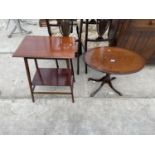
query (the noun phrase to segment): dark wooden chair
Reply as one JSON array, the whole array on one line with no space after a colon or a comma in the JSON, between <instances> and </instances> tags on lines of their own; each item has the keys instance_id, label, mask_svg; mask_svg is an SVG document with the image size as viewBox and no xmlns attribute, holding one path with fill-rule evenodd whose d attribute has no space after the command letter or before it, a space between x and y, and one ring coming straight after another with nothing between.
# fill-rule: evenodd
<instances>
[{"instance_id":1,"label":"dark wooden chair","mask_svg":"<svg viewBox=\"0 0 155 155\"><path fill-rule=\"evenodd\" d=\"M115 46L116 44L115 33L116 35L117 29L118 21L116 21L109 19L90 19L92 20L87 19L84 21L82 21L82 25L86 24L85 25L85 36L84 49L85 53L88 49L88 42L108 42L109 44L109 46ZM89 35L89 26L92 25L96 26L95 31L96 29L97 35L97 36L93 38L90 38ZM85 63L85 73L87 73L87 66ZM105 33L107 32L107 34L105 37Z\"/></svg>"},{"instance_id":2,"label":"dark wooden chair","mask_svg":"<svg viewBox=\"0 0 155 155\"><path fill-rule=\"evenodd\" d=\"M76 37L77 47L78 45L76 54L77 60L77 74L79 74L80 66L80 56L82 52L81 39L82 24L81 22L80 27L78 27L78 25L75 19L63 19L63 21L67 20L68 22L68 23L66 23L67 25L69 23L70 29L71 30L67 30L68 29L66 25L66 27L66 29L63 33L62 31L63 31L61 28L61 22L62 20L60 19L56 20L55 19L56 23L52 23L50 19L46 19L46 22L48 33L51 37L53 35L52 28L53 27L57 27L59 28L59 32L60 32L62 36L69 36L73 31L74 26L76 28L77 38ZM56 65L58 69L59 67L58 60L56 60ZM62 23L64 24L65 24L65 23ZM65 25L62 25L64 26L65 26Z\"/></svg>"}]
</instances>

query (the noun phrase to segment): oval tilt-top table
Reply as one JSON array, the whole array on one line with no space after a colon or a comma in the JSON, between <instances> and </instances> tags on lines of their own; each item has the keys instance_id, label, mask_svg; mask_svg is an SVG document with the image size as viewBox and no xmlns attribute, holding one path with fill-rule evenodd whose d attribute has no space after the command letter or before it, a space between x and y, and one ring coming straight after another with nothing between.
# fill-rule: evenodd
<instances>
[{"instance_id":1,"label":"oval tilt-top table","mask_svg":"<svg viewBox=\"0 0 155 155\"><path fill-rule=\"evenodd\" d=\"M117 78L113 77L111 77L111 74L129 74L137 72L143 68L145 64L145 59L136 53L133 52L126 49L124 49L116 47L96 47L98 48L94 48L87 51L84 56L84 60L87 65L93 69L101 72L106 73L106 75L99 79L90 78L87 80L91 81L90 80L98 82L101 82L101 84L98 89L93 92L90 96L93 97L103 86L106 82L118 95L122 96L122 93L121 93L113 87L113 86L111 81Z\"/></svg>"}]
</instances>

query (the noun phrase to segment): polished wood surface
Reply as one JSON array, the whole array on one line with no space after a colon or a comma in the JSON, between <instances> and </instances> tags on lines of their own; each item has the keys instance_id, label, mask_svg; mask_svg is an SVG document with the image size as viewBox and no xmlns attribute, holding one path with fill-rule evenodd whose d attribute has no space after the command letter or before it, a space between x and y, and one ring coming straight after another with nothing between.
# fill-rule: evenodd
<instances>
[{"instance_id":1,"label":"polished wood surface","mask_svg":"<svg viewBox=\"0 0 155 155\"><path fill-rule=\"evenodd\" d=\"M70 86L72 83L71 79L70 76L71 78L71 73L70 69L61 69L57 70L59 69L49 68L39 68L36 72L32 82L33 85L46 86L44 85L49 86Z\"/></svg>"},{"instance_id":2,"label":"polished wood surface","mask_svg":"<svg viewBox=\"0 0 155 155\"><path fill-rule=\"evenodd\" d=\"M140 29L149 31L150 29L151 31L154 30L155 32L155 20L151 19L141 19L137 20L131 20L131 26L138 29L139 31Z\"/></svg>"},{"instance_id":3,"label":"polished wood surface","mask_svg":"<svg viewBox=\"0 0 155 155\"><path fill-rule=\"evenodd\" d=\"M32 99L33 103L35 101L34 96L34 94L71 94L72 98L72 102L74 102L73 87L73 82L75 81L74 77L74 73L72 61L71 59L74 58L75 54L76 48L75 38L71 37L64 37L34 36L26 36L16 51L13 55L15 57L20 57L24 58L25 66L29 85ZM62 59L66 60L67 66L67 68L62 68L64 69L58 68L40 68L38 65L37 59ZM43 92L35 90L36 86L69 86L70 88L70 92L47 92L43 91ZM30 70L29 66L28 59L34 59L36 68L36 72L32 81L31 77Z\"/></svg>"},{"instance_id":4,"label":"polished wood surface","mask_svg":"<svg viewBox=\"0 0 155 155\"><path fill-rule=\"evenodd\" d=\"M35 58L54 58L69 59L74 58L76 50L76 46L75 39L74 37L57 37L51 36L53 37L45 36L26 36L16 51L13 55L15 57Z\"/></svg>"},{"instance_id":5,"label":"polished wood surface","mask_svg":"<svg viewBox=\"0 0 155 155\"><path fill-rule=\"evenodd\" d=\"M84 57L85 62L92 68L99 71L106 73L113 74L127 74L136 72L140 70L144 67L145 63L145 59L139 55L131 51L125 49L114 47L100 47L92 49L91 49L88 51L86 53Z\"/></svg>"}]
</instances>

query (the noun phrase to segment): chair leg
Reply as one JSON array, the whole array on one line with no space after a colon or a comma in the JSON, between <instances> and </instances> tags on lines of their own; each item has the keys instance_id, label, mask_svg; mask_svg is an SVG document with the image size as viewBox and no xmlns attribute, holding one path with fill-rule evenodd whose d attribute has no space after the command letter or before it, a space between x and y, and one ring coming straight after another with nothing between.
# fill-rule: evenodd
<instances>
[{"instance_id":1,"label":"chair leg","mask_svg":"<svg viewBox=\"0 0 155 155\"><path fill-rule=\"evenodd\" d=\"M85 52L87 52L87 46L88 32L88 18L86 21L86 27L85 40ZM85 71L86 75L88 71L87 67L87 64L85 62Z\"/></svg>"},{"instance_id":2,"label":"chair leg","mask_svg":"<svg viewBox=\"0 0 155 155\"><path fill-rule=\"evenodd\" d=\"M80 60L79 54L78 52L77 57L77 75L79 75L80 65L80 61L79 58Z\"/></svg>"},{"instance_id":3,"label":"chair leg","mask_svg":"<svg viewBox=\"0 0 155 155\"><path fill-rule=\"evenodd\" d=\"M85 65L85 72L87 75L88 72L88 68L86 63Z\"/></svg>"}]
</instances>

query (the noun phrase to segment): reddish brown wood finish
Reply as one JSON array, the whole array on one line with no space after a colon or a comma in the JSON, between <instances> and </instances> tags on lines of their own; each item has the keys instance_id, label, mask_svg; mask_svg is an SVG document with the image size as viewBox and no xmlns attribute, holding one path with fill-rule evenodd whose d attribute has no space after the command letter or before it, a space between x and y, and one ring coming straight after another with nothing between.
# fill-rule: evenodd
<instances>
[{"instance_id":1,"label":"reddish brown wood finish","mask_svg":"<svg viewBox=\"0 0 155 155\"><path fill-rule=\"evenodd\" d=\"M74 102L73 87L73 82L75 81L74 77L74 73L72 61L72 58L74 58L76 49L75 48L75 39L72 37L56 37L36 36L26 36L16 51L13 55L15 57L20 57L24 58L27 76L31 94L32 99L33 103L35 101L34 96L34 94L71 94L72 98L72 102ZM36 59L65 59L67 63L67 67L66 69L52 68L51 69L47 68L40 68L39 69L38 64ZM71 91L69 92L39 92L35 91L35 87L40 85L43 86L69 86ZM29 67L28 60L29 59L34 59L36 68L36 72L34 77L32 81Z\"/></svg>"},{"instance_id":2,"label":"reddish brown wood finish","mask_svg":"<svg viewBox=\"0 0 155 155\"><path fill-rule=\"evenodd\" d=\"M72 85L72 82L70 76L71 78L71 73L70 69L56 69L52 68L54 69L48 68L39 68L39 69L36 73L33 80L32 84L34 85L38 85L43 86L41 85L52 86L68 86Z\"/></svg>"},{"instance_id":3,"label":"reddish brown wood finish","mask_svg":"<svg viewBox=\"0 0 155 155\"><path fill-rule=\"evenodd\" d=\"M74 58L75 54L76 48L75 38L71 37L60 37L38 36L26 36L16 51L13 55L15 57L35 58L55 58L60 59L58 58L65 59L69 59Z\"/></svg>"},{"instance_id":4,"label":"reddish brown wood finish","mask_svg":"<svg viewBox=\"0 0 155 155\"><path fill-rule=\"evenodd\" d=\"M131 51L125 49L113 47L100 47L92 49L88 51L87 51L84 57L86 64L87 64L92 68L96 70L110 74L127 74L136 72L140 70L144 67L145 62L144 58L137 54Z\"/></svg>"}]
</instances>

